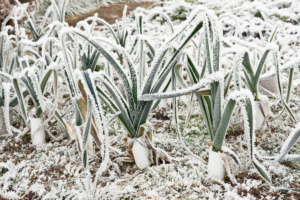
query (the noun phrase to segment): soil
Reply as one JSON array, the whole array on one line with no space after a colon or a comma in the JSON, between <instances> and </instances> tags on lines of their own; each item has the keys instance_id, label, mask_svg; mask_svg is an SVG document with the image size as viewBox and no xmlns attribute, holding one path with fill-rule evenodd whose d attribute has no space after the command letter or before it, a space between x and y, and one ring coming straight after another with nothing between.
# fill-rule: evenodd
<instances>
[{"instance_id":1,"label":"soil","mask_svg":"<svg viewBox=\"0 0 300 200\"><path fill-rule=\"evenodd\" d=\"M124 6L126 5L128 6L127 10L127 14L134 10L138 7L146 8L151 6L154 5L154 2L130 2L132 3L126 2L122 2L118 3L110 4L110 5L106 7L102 7L94 10L90 10L90 12L88 13L83 14L74 16L66 19L66 22L71 26L75 27L78 22L83 20L87 18L88 17L94 16L95 13L98 13L98 17L103 19L107 21L110 24L114 24L117 19L121 19L123 14Z\"/></svg>"}]
</instances>

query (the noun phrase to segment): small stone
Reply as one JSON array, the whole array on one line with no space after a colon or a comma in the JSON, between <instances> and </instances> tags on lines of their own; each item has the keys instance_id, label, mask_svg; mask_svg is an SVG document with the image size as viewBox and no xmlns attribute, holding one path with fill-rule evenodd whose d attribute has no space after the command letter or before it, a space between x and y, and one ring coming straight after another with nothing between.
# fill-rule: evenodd
<instances>
[{"instance_id":1,"label":"small stone","mask_svg":"<svg viewBox=\"0 0 300 200\"><path fill-rule=\"evenodd\" d=\"M19 146L16 142L14 145L17 149Z\"/></svg>"}]
</instances>

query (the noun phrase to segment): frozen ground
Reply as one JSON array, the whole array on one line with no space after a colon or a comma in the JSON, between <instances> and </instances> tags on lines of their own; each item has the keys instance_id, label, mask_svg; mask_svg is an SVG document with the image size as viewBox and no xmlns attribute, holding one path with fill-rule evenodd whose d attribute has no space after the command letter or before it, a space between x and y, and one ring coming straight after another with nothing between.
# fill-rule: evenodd
<instances>
[{"instance_id":1,"label":"frozen ground","mask_svg":"<svg viewBox=\"0 0 300 200\"><path fill-rule=\"evenodd\" d=\"M118 164L120 171L113 167L103 173L96 185L95 193L91 191L82 165L81 156L78 152L76 142L69 139L65 139L59 142L49 142L46 146L38 147L31 145L29 136L23 137L21 141L14 141L11 137L1 141L0 146L0 194L2 198L19 199L88 199L88 195L92 199L300 199L300 193L281 191L280 188L300 188L300 163L285 162L280 164L263 162L272 176L273 186L269 186L260 178L252 167L246 146L241 145L243 140L243 125L237 120L231 122L226 138L226 146L235 151L241 160L241 167L232 164L235 172L236 181L232 180L227 176L224 181L216 181L208 179L206 166L186 153L177 137L172 119L172 110L157 109L149 118L154 127L153 142L156 147L163 149L175 160L171 163L161 163L141 171L133 163L119 162ZM282 65L294 60L299 55L300 31L299 25L300 13L300 1L262 1L232 1L228 2L220 1L200 1L195 4L200 3L215 11L217 15L228 13L238 16L239 29L237 29L237 21L230 17L223 17L223 33L226 38L237 44L244 42L263 48L270 36L270 32L277 23L281 24L275 41L280 51L280 61ZM207 161L207 154L210 144L208 135L198 106L193 107L190 119L186 127L184 123L188 113L189 97L179 99L180 124L185 143L192 152L200 156ZM269 156L270 152L278 153L283 142L295 126L286 112L277 119L270 118L270 128L263 132L257 131L256 147L260 155ZM124 156L125 149L123 139L125 131L116 120L109 128L112 149L110 153L111 161ZM181 23L194 7L192 3L179 1L175 3L167 2L165 7L157 7L156 10L166 10L177 24ZM299 69L296 70L290 105L295 114L298 121L300 120L300 79ZM90 157L89 163L90 179L94 180L96 171L100 166L99 148L95 146L95 156ZM272 98L272 114L277 115L283 108L282 103L278 99ZM161 21L158 17L152 24L152 28L159 31L167 27L160 25ZM282 73L283 88L285 94L288 80L288 73ZM300 154L300 140L292 149L293 154ZM239 30L237 34L240 40L230 37L235 34L236 30ZM137 10L146 13L151 11L141 9ZM132 14L127 21L132 21ZM181 13L180 19L175 17ZM227 65L231 65L229 58Z\"/></svg>"}]
</instances>

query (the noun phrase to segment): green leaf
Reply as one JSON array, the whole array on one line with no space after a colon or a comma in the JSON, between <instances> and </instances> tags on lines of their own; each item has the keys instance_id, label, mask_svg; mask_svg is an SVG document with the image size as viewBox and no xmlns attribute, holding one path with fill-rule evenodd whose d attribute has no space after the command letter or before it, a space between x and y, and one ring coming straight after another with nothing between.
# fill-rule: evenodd
<instances>
[{"instance_id":1,"label":"green leaf","mask_svg":"<svg viewBox=\"0 0 300 200\"><path fill-rule=\"evenodd\" d=\"M224 91L224 98L227 94L230 86L231 81L233 77L232 74L233 74L233 70L231 70L231 71L227 73L224 79L225 79L224 82L224 88L225 86Z\"/></svg>"},{"instance_id":2,"label":"green leaf","mask_svg":"<svg viewBox=\"0 0 300 200\"><path fill-rule=\"evenodd\" d=\"M247 74L245 70L243 70L244 72L245 79L243 79L247 82L246 83L247 86L249 90L250 88L250 92L251 90L252 94L255 94L255 92L250 79Z\"/></svg>"},{"instance_id":3,"label":"green leaf","mask_svg":"<svg viewBox=\"0 0 300 200\"><path fill-rule=\"evenodd\" d=\"M13 78L13 81L12 79L14 89L17 95L17 97L21 111L25 122L27 125L27 115L24 103L23 97L20 90L18 80L17 78Z\"/></svg>"},{"instance_id":4,"label":"green leaf","mask_svg":"<svg viewBox=\"0 0 300 200\"><path fill-rule=\"evenodd\" d=\"M87 104L87 112L86 121L83 132L83 143L82 148L83 146L83 151L85 155L83 155L83 164L85 169L87 165L87 155L86 150L87 142L91 127L92 117L92 100L90 96L88 94L87 99L88 97Z\"/></svg>"},{"instance_id":5,"label":"green leaf","mask_svg":"<svg viewBox=\"0 0 300 200\"><path fill-rule=\"evenodd\" d=\"M202 115L210 136L211 141L213 141L214 137L214 134L212 130L212 117L211 106L209 96L207 100L206 97L201 96L197 94L196 93L196 97L198 101Z\"/></svg>"},{"instance_id":6,"label":"green leaf","mask_svg":"<svg viewBox=\"0 0 300 200\"><path fill-rule=\"evenodd\" d=\"M255 75L253 82L253 86L255 93L256 97L255 95L255 100L257 100L258 96L258 86L259 80L264 64L270 50L268 48L264 53L260 61L257 69Z\"/></svg>"},{"instance_id":7,"label":"green leaf","mask_svg":"<svg viewBox=\"0 0 300 200\"><path fill-rule=\"evenodd\" d=\"M222 149L223 141L224 141L227 130L231 116L232 116L233 110L236 104L236 101L231 99L230 99L227 104L222 115L222 116L213 141L213 150L218 151L219 151Z\"/></svg>"},{"instance_id":8,"label":"green leaf","mask_svg":"<svg viewBox=\"0 0 300 200\"><path fill-rule=\"evenodd\" d=\"M245 52L242 63L244 67L244 69L246 69L249 74L251 78L251 81L255 80L254 79L254 75L253 68L252 68L248 52Z\"/></svg>"},{"instance_id":9,"label":"green leaf","mask_svg":"<svg viewBox=\"0 0 300 200\"><path fill-rule=\"evenodd\" d=\"M40 87L41 87L42 95L44 93L46 86L47 83L50 77L53 70L51 69L49 69L46 73L42 80Z\"/></svg>"}]
</instances>

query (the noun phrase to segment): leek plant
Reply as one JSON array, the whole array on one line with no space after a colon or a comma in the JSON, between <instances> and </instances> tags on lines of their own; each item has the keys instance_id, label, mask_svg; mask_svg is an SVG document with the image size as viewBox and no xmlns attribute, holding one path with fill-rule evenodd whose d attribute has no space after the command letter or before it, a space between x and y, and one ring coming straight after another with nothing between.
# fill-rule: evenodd
<instances>
[{"instance_id":1,"label":"leek plant","mask_svg":"<svg viewBox=\"0 0 300 200\"><path fill-rule=\"evenodd\" d=\"M237 64L242 60L242 70L243 74L242 79L246 87L251 91L254 96L256 104L257 118L256 129L266 128L268 119L271 114L270 109L269 101L267 96L260 94L264 93L270 96L276 97L274 93L278 92L281 100L284 106L284 108L276 118L282 114L286 109L295 122L296 120L293 113L288 105L290 98L293 79L294 67L297 62L288 63L284 68L290 70L289 75L288 92L285 100L282 89L281 85L280 74L280 66L278 61L278 53L276 49L276 45L271 43L276 36L277 30L279 25L276 25L272 33L266 46L265 50L259 48L254 50L254 59L251 61L250 54L244 47L238 52L235 50L228 50L223 54L230 53L238 53L238 60L236 60ZM272 54L272 59L274 64L275 72L270 76L267 70L266 62L269 54ZM226 86L225 90L226 94L230 85L231 80L235 70L238 70L239 66L235 66L226 76L227 80L225 84ZM224 42L228 48L234 49L232 44L228 41ZM240 43L247 46L251 48L255 48L245 42ZM257 62L256 59L257 57L261 59L258 62L257 66L255 66ZM257 50L261 51L262 54L257 53ZM260 85L264 82L266 82L265 85Z\"/></svg>"},{"instance_id":2,"label":"leek plant","mask_svg":"<svg viewBox=\"0 0 300 200\"><path fill-rule=\"evenodd\" d=\"M257 171L267 182L271 183L271 178L264 167L256 160L254 143L255 139L255 114L254 99L251 93L247 90L241 89L240 73L235 72L235 91L228 95L224 101L224 85L229 79L229 75L224 77L223 73L220 68L221 49L222 39L219 30L217 18L214 14L207 12L203 17L204 36L205 56L203 59L203 64L202 69L197 65L192 56L186 55L188 63L186 64L189 78L193 85L182 90L176 91L176 82L182 80L174 69L172 73L172 86L173 92L153 94L144 94L139 99L145 101L150 101L167 98L173 98L174 117L178 136L182 144L189 153L196 158L203 161L201 158L194 154L187 148L182 140L179 127L176 97L185 95L195 93L207 128L212 145L209 154L208 173L213 178L222 179L224 176L225 167L222 160L225 156L230 156L239 164L238 156L234 152L223 146L225 137L229 124L230 119L237 104L241 106L243 114L245 131L250 156L253 166ZM241 66L241 59L239 64Z\"/></svg>"},{"instance_id":3,"label":"leek plant","mask_svg":"<svg viewBox=\"0 0 300 200\"><path fill-rule=\"evenodd\" d=\"M93 36L86 25L85 32L72 28L67 28L61 32L60 37L64 54L64 67L66 78L73 98L77 97L76 84L72 70L77 63L73 62L73 68L68 56L68 48L65 42L65 35L70 35L74 47L82 45L86 42L102 54L102 55L109 63L120 77L124 86L125 96L121 95L116 85L107 74L103 72L85 73L85 79L86 85L81 81L83 85L83 90L79 90L84 97L84 91L88 89L95 98L99 96L102 102L108 105L114 113L120 112L118 117L124 126L130 138L132 138L132 147L134 148L135 144L140 143L146 144L148 148L153 150L158 162L158 158L162 157L167 160L169 159L166 153L153 147L149 139L150 135L144 134L152 130L145 129L147 122L147 118L150 112L157 107L157 103L153 101L147 101L139 100L138 95L143 94L155 93L160 90L164 90L169 84L171 80L169 73L176 65L187 45L203 26L203 22L199 18L205 10L201 7L192 14L190 19L185 22L181 29L176 32L167 40L159 43L159 50L155 51L150 44L150 40L145 39L135 41L129 55L123 47L112 43L105 38L98 36ZM141 58L145 52L150 52L153 57L151 64L151 68L147 69L144 65L145 60ZM114 58L114 55L109 52L109 50L115 50L124 60L123 64ZM139 45L140 48L137 56L140 58L138 66L133 62L134 52ZM138 25L141 36L143 32L143 16L139 16ZM149 50L143 49L141 41L145 41L146 46ZM102 86L95 84L98 79L102 84ZM73 61L78 60L75 52ZM140 137L142 136L144 141L139 140ZM189 24L193 22L191 28ZM111 95L109 96L105 91L105 90ZM177 41L178 45L174 45ZM95 87L91 87L94 83Z\"/></svg>"},{"instance_id":4,"label":"leek plant","mask_svg":"<svg viewBox=\"0 0 300 200\"><path fill-rule=\"evenodd\" d=\"M27 23L32 35L33 41L37 43L43 34L42 32L46 30L41 25L37 30L34 21L17 0L19 7L14 8L9 16L4 20L1 32L0 41L1 67L2 71L1 74L2 80L8 82L14 87L15 95L7 106L14 107L19 104L21 114L26 125L25 129L21 131L11 126L7 126L15 132L18 133L17 138L19 138L29 131L29 121L33 124L37 125L35 128L31 127L32 138L34 144L45 143L44 125L50 121L55 109L57 102L57 73L55 67L49 67L52 61L51 57L48 53L41 55L40 48L27 47L33 43L29 41L22 28L19 27L17 20L21 19L22 15L17 17L18 12L24 13L28 20ZM47 98L43 95L46 90L46 87L51 74L53 74L53 85L54 97L51 101L53 100L53 110L51 113L49 118L44 122L42 118L42 113L45 112L45 104L44 102ZM10 30L5 27L7 21L12 18L14 19L16 36L8 36L7 31ZM29 94L35 106L35 109L32 114L28 113L24 99L28 96ZM40 142L35 142L34 138L35 132L39 132L41 136L37 137ZM36 118L40 118L38 124L33 122ZM52 139L56 138L49 132L48 132ZM19 75L12 76L13 73L18 73ZM38 74L38 69L42 70ZM26 53L30 53L27 56Z\"/></svg>"}]
</instances>

